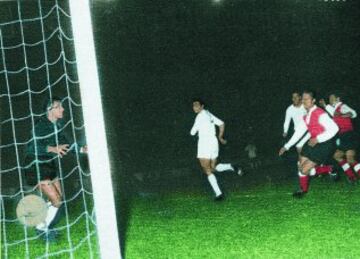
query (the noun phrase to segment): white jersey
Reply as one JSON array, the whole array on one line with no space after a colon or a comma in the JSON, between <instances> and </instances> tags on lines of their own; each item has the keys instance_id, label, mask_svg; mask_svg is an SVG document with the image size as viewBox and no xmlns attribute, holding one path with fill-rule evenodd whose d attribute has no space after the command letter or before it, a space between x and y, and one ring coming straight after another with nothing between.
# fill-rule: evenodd
<instances>
[{"instance_id":1,"label":"white jersey","mask_svg":"<svg viewBox=\"0 0 360 259\"><path fill-rule=\"evenodd\" d=\"M220 126L224 124L224 122L212 114L207 110L203 109L200 113L198 113L195 119L195 121L190 133L191 135L195 135L198 134L199 139L206 138L216 137L216 130L215 125Z\"/></svg>"},{"instance_id":2,"label":"white jersey","mask_svg":"<svg viewBox=\"0 0 360 259\"><path fill-rule=\"evenodd\" d=\"M291 120L293 121L294 125L294 129L296 129L303 119L303 118L306 114L306 111L303 105L297 107L292 104L287 108L286 113L284 124L284 133L288 133L289 128Z\"/></svg>"},{"instance_id":3,"label":"white jersey","mask_svg":"<svg viewBox=\"0 0 360 259\"><path fill-rule=\"evenodd\" d=\"M201 112L197 114L195 121L190 133L194 135L198 134L198 146L197 157L205 159L217 159L219 151L219 146L218 141L216 137L216 130L215 125L220 126L224 124L224 122L206 110L202 110Z\"/></svg>"}]
</instances>

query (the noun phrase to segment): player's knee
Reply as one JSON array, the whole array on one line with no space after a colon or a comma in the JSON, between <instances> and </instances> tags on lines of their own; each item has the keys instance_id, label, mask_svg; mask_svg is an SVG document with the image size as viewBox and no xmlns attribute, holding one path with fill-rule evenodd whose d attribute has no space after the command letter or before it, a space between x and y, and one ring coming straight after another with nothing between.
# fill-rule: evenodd
<instances>
[{"instance_id":1,"label":"player's knee","mask_svg":"<svg viewBox=\"0 0 360 259\"><path fill-rule=\"evenodd\" d=\"M46 180L42 181L41 180L38 184L38 188L41 190L45 190L46 191L49 187L51 185L50 181Z\"/></svg>"},{"instance_id":2,"label":"player's knee","mask_svg":"<svg viewBox=\"0 0 360 259\"><path fill-rule=\"evenodd\" d=\"M60 207L62 203L60 198L55 198L55 199L51 201L52 205L57 208L59 208Z\"/></svg>"},{"instance_id":3,"label":"player's knee","mask_svg":"<svg viewBox=\"0 0 360 259\"><path fill-rule=\"evenodd\" d=\"M298 171L302 172L304 167L305 167L305 161L301 160L300 161L299 160L297 164L298 168Z\"/></svg>"},{"instance_id":4,"label":"player's knee","mask_svg":"<svg viewBox=\"0 0 360 259\"><path fill-rule=\"evenodd\" d=\"M209 161L200 161L200 164L201 166L204 171L207 171L211 170L211 165Z\"/></svg>"},{"instance_id":5,"label":"player's knee","mask_svg":"<svg viewBox=\"0 0 360 259\"><path fill-rule=\"evenodd\" d=\"M210 166L206 165L201 165L202 169L203 172L208 175L211 174L212 171Z\"/></svg>"},{"instance_id":6,"label":"player's knee","mask_svg":"<svg viewBox=\"0 0 360 259\"><path fill-rule=\"evenodd\" d=\"M46 193L45 193L47 197L51 203L54 207L60 207L61 205L62 196L58 194L58 192L52 188L53 189L48 189Z\"/></svg>"},{"instance_id":7,"label":"player's knee","mask_svg":"<svg viewBox=\"0 0 360 259\"><path fill-rule=\"evenodd\" d=\"M208 176L212 175L213 173L213 171L209 170L204 170L204 173Z\"/></svg>"},{"instance_id":8,"label":"player's knee","mask_svg":"<svg viewBox=\"0 0 360 259\"><path fill-rule=\"evenodd\" d=\"M349 157L347 157L347 161L348 163L352 164L356 161L355 160L353 156Z\"/></svg>"},{"instance_id":9,"label":"player's knee","mask_svg":"<svg viewBox=\"0 0 360 259\"><path fill-rule=\"evenodd\" d=\"M351 151L348 151L346 154L346 158L349 163L354 163L355 161L355 152Z\"/></svg>"},{"instance_id":10,"label":"player's knee","mask_svg":"<svg viewBox=\"0 0 360 259\"><path fill-rule=\"evenodd\" d=\"M300 172L304 175L308 175L310 174L310 170L314 167L312 165L308 163L303 163L305 164L302 164Z\"/></svg>"},{"instance_id":11,"label":"player's knee","mask_svg":"<svg viewBox=\"0 0 360 259\"><path fill-rule=\"evenodd\" d=\"M310 169L304 168L303 167L300 171L302 175L309 175Z\"/></svg>"},{"instance_id":12,"label":"player's knee","mask_svg":"<svg viewBox=\"0 0 360 259\"><path fill-rule=\"evenodd\" d=\"M336 151L334 155L334 159L338 162L339 162L343 159L344 155L345 154L341 151Z\"/></svg>"},{"instance_id":13,"label":"player's knee","mask_svg":"<svg viewBox=\"0 0 360 259\"><path fill-rule=\"evenodd\" d=\"M205 171L207 171L211 169L210 165L203 163L201 163L201 168Z\"/></svg>"}]
</instances>

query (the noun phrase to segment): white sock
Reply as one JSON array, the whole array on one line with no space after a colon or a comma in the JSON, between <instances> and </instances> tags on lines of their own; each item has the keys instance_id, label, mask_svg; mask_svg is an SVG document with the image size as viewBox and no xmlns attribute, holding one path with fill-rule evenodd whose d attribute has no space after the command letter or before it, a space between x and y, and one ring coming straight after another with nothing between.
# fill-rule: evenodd
<instances>
[{"instance_id":1,"label":"white sock","mask_svg":"<svg viewBox=\"0 0 360 259\"><path fill-rule=\"evenodd\" d=\"M57 212L58 208L54 207L50 201L48 201L47 204L48 208L47 215L44 222L40 223L41 224L36 225L36 229L43 231L47 231L47 229L49 225L54 218Z\"/></svg>"},{"instance_id":2,"label":"white sock","mask_svg":"<svg viewBox=\"0 0 360 259\"><path fill-rule=\"evenodd\" d=\"M47 230L47 226L45 222L43 222L41 223L37 225L36 224L36 229L42 231L46 231Z\"/></svg>"},{"instance_id":3,"label":"white sock","mask_svg":"<svg viewBox=\"0 0 360 259\"><path fill-rule=\"evenodd\" d=\"M48 211L47 216L45 220L45 222L46 226L50 226L49 225L52 221L56 215L56 214L58 210L58 208L53 206L54 205L50 205L48 208Z\"/></svg>"},{"instance_id":4,"label":"white sock","mask_svg":"<svg viewBox=\"0 0 360 259\"><path fill-rule=\"evenodd\" d=\"M208 180L213 189L213 192L214 190L216 196L218 196L222 194L222 193L218 185L217 180L214 174L210 174L212 175L208 175Z\"/></svg>"},{"instance_id":5,"label":"white sock","mask_svg":"<svg viewBox=\"0 0 360 259\"><path fill-rule=\"evenodd\" d=\"M220 163L216 165L215 170L219 172L228 171L234 171L234 170L233 166L229 163L225 164L226 163Z\"/></svg>"},{"instance_id":6,"label":"white sock","mask_svg":"<svg viewBox=\"0 0 360 259\"><path fill-rule=\"evenodd\" d=\"M311 176L315 176L316 174L316 169L314 168L313 167L310 171L309 175Z\"/></svg>"},{"instance_id":7,"label":"white sock","mask_svg":"<svg viewBox=\"0 0 360 259\"><path fill-rule=\"evenodd\" d=\"M298 176L301 177L306 177L308 175L303 174L302 171L298 171Z\"/></svg>"}]
</instances>

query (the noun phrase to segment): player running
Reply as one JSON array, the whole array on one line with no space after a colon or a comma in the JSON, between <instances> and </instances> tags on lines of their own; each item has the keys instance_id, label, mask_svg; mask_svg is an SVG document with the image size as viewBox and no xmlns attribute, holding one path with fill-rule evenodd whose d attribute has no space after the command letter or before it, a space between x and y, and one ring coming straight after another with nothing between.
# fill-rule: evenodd
<instances>
[{"instance_id":1,"label":"player running","mask_svg":"<svg viewBox=\"0 0 360 259\"><path fill-rule=\"evenodd\" d=\"M360 176L360 165L355 159L356 155L357 141L357 137L353 127L352 120L357 117L356 111L351 108L347 105L342 102L339 94L333 93L329 97L329 104L325 106L324 101L322 104L328 113L332 116L334 121L338 125L339 129L336 140L336 151L333 158L337 161L340 166L344 171L350 183L354 183L356 181L356 177L354 171Z\"/></svg>"},{"instance_id":2,"label":"player running","mask_svg":"<svg viewBox=\"0 0 360 259\"><path fill-rule=\"evenodd\" d=\"M193 110L197 115L193 126L191 130L190 134L194 136L198 133L197 157L204 172L207 176L209 182L215 194L215 201L219 201L224 199L224 196L218 184L214 171L225 171L227 170L236 172L240 175L242 175L242 171L234 166L230 164L220 164L216 165L219 151L219 146L218 141L222 144L226 144L226 141L223 136L224 136L225 126L224 122L205 109L204 108L204 102L200 99L193 99ZM216 130L215 126L219 126L219 133L217 138L216 136Z\"/></svg>"},{"instance_id":3,"label":"player running","mask_svg":"<svg viewBox=\"0 0 360 259\"><path fill-rule=\"evenodd\" d=\"M307 112L302 121L298 125L292 137L279 151L279 155L281 155L288 150L307 132L308 132L304 137L309 141L303 146L299 160L299 173L300 190L294 192L293 195L296 198L301 198L308 192L309 184L309 177L321 174L325 171L331 171L331 166L318 167L318 171L316 168L317 165L325 164L329 158L333 155L335 150L334 137L339 129L336 124L324 110L316 106L315 101L316 103L315 93L312 91L304 91L302 98L303 105Z\"/></svg>"},{"instance_id":4,"label":"player running","mask_svg":"<svg viewBox=\"0 0 360 259\"><path fill-rule=\"evenodd\" d=\"M288 107L286 111L284 124L283 127L283 137L286 138L288 137L288 133L291 121L293 122L293 126L294 130L298 127L298 124L302 122L303 118L306 114L306 111L302 103L301 93L295 90L292 94L292 104ZM303 137L296 145L296 149L298 153L299 154L300 154L302 146L304 145L307 140Z\"/></svg>"},{"instance_id":5,"label":"player running","mask_svg":"<svg viewBox=\"0 0 360 259\"><path fill-rule=\"evenodd\" d=\"M302 119L306 112L305 108L303 106L300 92L296 91L295 90L292 94L292 103L286 110L285 119L283 127L284 128L283 133L283 137L287 137L291 121L293 122L294 128L295 129Z\"/></svg>"}]
</instances>

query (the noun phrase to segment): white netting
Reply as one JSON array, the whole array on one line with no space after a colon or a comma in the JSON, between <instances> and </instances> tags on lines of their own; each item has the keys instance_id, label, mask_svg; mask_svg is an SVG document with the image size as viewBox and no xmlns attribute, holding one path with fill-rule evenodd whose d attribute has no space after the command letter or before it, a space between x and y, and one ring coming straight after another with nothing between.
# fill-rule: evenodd
<instances>
[{"instance_id":1,"label":"white netting","mask_svg":"<svg viewBox=\"0 0 360 259\"><path fill-rule=\"evenodd\" d=\"M0 111L1 139L0 143L1 153L0 176L1 196L0 200L1 258L45 258L55 256L74 258L93 258L98 257L98 253L93 214L93 196L87 166L86 156L81 155L77 146L85 144L82 110L77 75L70 16L67 2L54 0L18 1L0 3ZM71 145L72 153L63 158L55 157L62 186L65 209L65 216L56 227L60 235L54 243L45 242L32 228L21 225L15 214L15 208L20 199L27 195L38 192L32 187L27 186L24 177L24 170L32 165L36 161L26 164L24 160L26 146L36 138L32 133L38 119L45 115L43 105L44 99L57 95L62 98L65 111L64 124L59 128L55 128L53 135L58 131L64 132L72 142L77 144Z\"/></svg>"}]
</instances>

